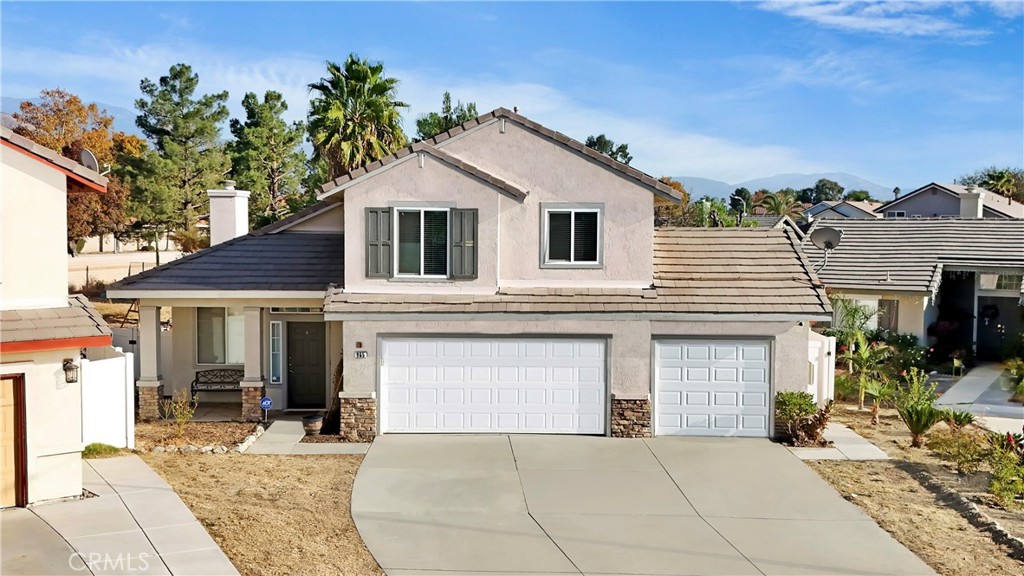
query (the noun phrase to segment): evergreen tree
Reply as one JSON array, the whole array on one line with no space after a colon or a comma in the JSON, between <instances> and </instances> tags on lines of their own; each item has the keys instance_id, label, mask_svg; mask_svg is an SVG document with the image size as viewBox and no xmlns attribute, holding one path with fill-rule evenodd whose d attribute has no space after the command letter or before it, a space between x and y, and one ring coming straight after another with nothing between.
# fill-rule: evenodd
<instances>
[{"instance_id":1,"label":"evergreen tree","mask_svg":"<svg viewBox=\"0 0 1024 576\"><path fill-rule=\"evenodd\" d=\"M441 113L432 112L416 120L417 134L416 141L426 140L451 129L477 117L478 113L475 103L471 102L464 104L458 100L453 108L451 101L451 94L446 90L443 95Z\"/></svg>"},{"instance_id":2,"label":"evergreen tree","mask_svg":"<svg viewBox=\"0 0 1024 576\"><path fill-rule=\"evenodd\" d=\"M247 93L241 101L246 114L244 120L234 119L230 120L230 129L235 139L227 145L232 165L232 176L239 188L250 191L249 210L250 226L255 229L277 220L290 212L301 192L301 180L304 175L306 157L301 148L305 128L301 122L289 124L281 117L288 107L281 94L274 91L266 91L262 103L255 93Z\"/></svg>"},{"instance_id":3,"label":"evergreen tree","mask_svg":"<svg viewBox=\"0 0 1024 576\"><path fill-rule=\"evenodd\" d=\"M199 78L187 64L176 64L156 82L144 78L139 84L144 98L137 99L135 105L139 112L135 123L152 144L153 152L145 155L141 164L133 167L133 196L136 192L161 206L172 205L180 216L172 221L175 229L191 233L198 215L209 211L206 190L218 187L230 168L229 160L220 142L220 124L228 118L227 92L196 96ZM146 217L163 226L163 216L152 213Z\"/></svg>"},{"instance_id":4,"label":"evergreen tree","mask_svg":"<svg viewBox=\"0 0 1024 576\"><path fill-rule=\"evenodd\" d=\"M608 138L603 133L596 136L589 136L584 143L588 147L609 156L613 159L627 165L630 163L633 157L628 153L628 144L623 143L616 146L615 142Z\"/></svg>"}]
</instances>

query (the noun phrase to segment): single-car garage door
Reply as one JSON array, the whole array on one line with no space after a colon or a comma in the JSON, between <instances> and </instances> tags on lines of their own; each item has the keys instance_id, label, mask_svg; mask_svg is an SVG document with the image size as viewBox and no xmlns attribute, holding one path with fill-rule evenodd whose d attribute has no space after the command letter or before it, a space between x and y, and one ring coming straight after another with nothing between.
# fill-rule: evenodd
<instances>
[{"instance_id":1,"label":"single-car garage door","mask_svg":"<svg viewBox=\"0 0 1024 576\"><path fill-rule=\"evenodd\" d=\"M768 432L770 397L770 371L769 344L764 341L730 340L663 340L655 343L655 435L741 436L767 437Z\"/></svg>"},{"instance_id":2,"label":"single-car garage door","mask_svg":"<svg viewBox=\"0 0 1024 576\"><path fill-rule=\"evenodd\" d=\"M381 430L386 433L538 433L603 434L605 430L606 364L604 339L539 338L386 338L381 341Z\"/></svg>"}]
</instances>

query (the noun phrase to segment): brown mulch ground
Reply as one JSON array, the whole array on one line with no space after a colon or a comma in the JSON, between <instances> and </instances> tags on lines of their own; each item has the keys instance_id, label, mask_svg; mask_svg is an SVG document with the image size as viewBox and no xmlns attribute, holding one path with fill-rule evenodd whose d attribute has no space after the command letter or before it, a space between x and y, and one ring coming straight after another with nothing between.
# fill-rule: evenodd
<instances>
[{"instance_id":1,"label":"brown mulch ground","mask_svg":"<svg viewBox=\"0 0 1024 576\"><path fill-rule=\"evenodd\" d=\"M1016 536L1024 536L1024 512L998 508L987 493L988 473L984 471L968 476L961 476L927 449L910 448L910 435L893 409L882 409L879 426L872 425L869 411L858 412L855 405L838 404L833 413L834 420L845 424L887 452L893 460L877 462L826 461L810 463L815 470L845 496L862 508L881 526L940 573L949 576L1024 574L1024 564L1006 556L1010 550L993 542L988 534L976 529L951 508L939 501L909 474L907 470L926 470L933 476L981 506L983 511Z\"/></svg>"},{"instance_id":2,"label":"brown mulch ground","mask_svg":"<svg viewBox=\"0 0 1024 576\"><path fill-rule=\"evenodd\" d=\"M230 449L242 441L255 430L255 424L249 423L225 422L191 422L186 425L184 435L180 437L173 422L160 421L136 423L135 434L137 448L149 450L156 446L182 446L193 445L199 447L210 445L217 446L224 445Z\"/></svg>"},{"instance_id":3,"label":"brown mulch ground","mask_svg":"<svg viewBox=\"0 0 1024 576\"><path fill-rule=\"evenodd\" d=\"M320 434L322 435L305 435L300 441L300 443L341 443L346 442L345 438L339 435Z\"/></svg>"},{"instance_id":4,"label":"brown mulch ground","mask_svg":"<svg viewBox=\"0 0 1024 576\"><path fill-rule=\"evenodd\" d=\"M176 491L243 575L298 574L372 576L383 573L362 542L351 518L349 507L352 483L362 457L349 455L315 456L270 456L239 454L220 456L193 454L147 454L141 455Z\"/></svg>"}]
</instances>

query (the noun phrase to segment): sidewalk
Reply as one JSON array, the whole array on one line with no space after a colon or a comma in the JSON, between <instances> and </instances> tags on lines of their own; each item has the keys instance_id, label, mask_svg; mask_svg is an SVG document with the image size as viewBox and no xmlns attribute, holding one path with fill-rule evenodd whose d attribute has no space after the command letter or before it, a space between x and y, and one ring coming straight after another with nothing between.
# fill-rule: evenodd
<instances>
[{"instance_id":1,"label":"sidewalk","mask_svg":"<svg viewBox=\"0 0 1024 576\"><path fill-rule=\"evenodd\" d=\"M196 575L238 575L235 568L191 512L163 479L135 455L104 459L83 460L83 487L98 496L79 500L42 504L26 509L4 509L0 515L3 550L0 573L7 575L86 574L109 574L114 573Z\"/></svg>"},{"instance_id":2,"label":"sidewalk","mask_svg":"<svg viewBox=\"0 0 1024 576\"><path fill-rule=\"evenodd\" d=\"M831 447L789 447L788 449L801 460L889 460L888 454L846 426L836 422L831 422L826 427L824 438L833 443Z\"/></svg>"},{"instance_id":3,"label":"sidewalk","mask_svg":"<svg viewBox=\"0 0 1024 576\"><path fill-rule=\"evenodd\" d=\"M252 454L365 454L370 445L369 443L300 443L301 439L305 436L301 420L292 420L278 419L273 422L245 453Z\"/></svg>"},{"instance_id":4,"label":"sidewalk","mask_svg":"<svg viewBox=\"0 0 1024 576\"><path fill-rule=\"evenodd\" d=\"M1008 377L1004 375L1004 365L989 362L974 368L934 403L937 408L949 408L970 412L979 417L979 423L993 431L1002 433L1009 432L1019 433L1024 425L1024 405L1008 402L1013 393Z\"/></svg>"}]
</instances>

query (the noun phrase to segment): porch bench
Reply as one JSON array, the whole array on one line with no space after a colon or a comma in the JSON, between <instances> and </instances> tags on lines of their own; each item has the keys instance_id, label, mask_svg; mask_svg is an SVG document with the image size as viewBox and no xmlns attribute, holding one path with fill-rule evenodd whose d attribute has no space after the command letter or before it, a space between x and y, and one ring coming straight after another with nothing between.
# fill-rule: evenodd
<instances>
[{"instance_id":1,"label":"porch bench","mask_svg":"<svg viewBox=\"0 0 1024 576\"><path fill-rule=\"evenodd\" d=\"M191 393L193 397L200 391L241 391L240 383L244 377L244 371L236 369L212 369L208 370L197 371L194 379L191 384Z\"/></svg>"}]
</instances>

